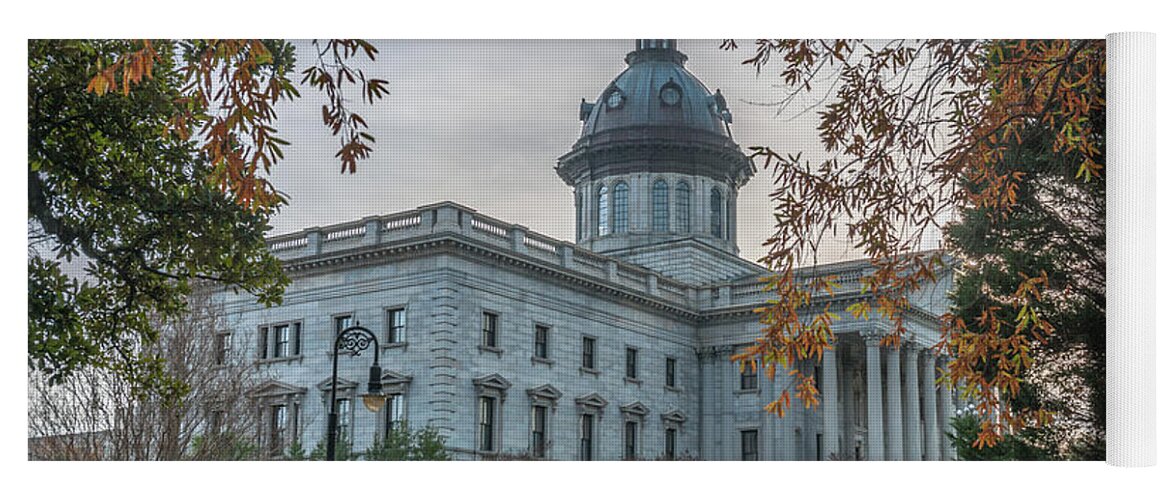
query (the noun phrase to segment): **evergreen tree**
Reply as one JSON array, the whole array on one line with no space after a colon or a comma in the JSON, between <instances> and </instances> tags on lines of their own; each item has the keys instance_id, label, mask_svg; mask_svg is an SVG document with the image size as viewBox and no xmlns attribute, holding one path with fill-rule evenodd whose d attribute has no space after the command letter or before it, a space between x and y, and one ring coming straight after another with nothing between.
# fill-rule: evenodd
<instances>
[{"instance_id":1,"label":"evergreen tree","mask_svg":"<svg viewBox=\"0 0 1171 500\"><path fill-rule=\"evenodd\" d=\"M967 207L959 213L959 221L946 229L947 246L964 264L956 278L953 300L956 314L971 325L979 321L983 311L1000 310L1007 334L1015 323L1012 316L1018 314L1010 299L1022 276L1049 275L1049 285L1035 309L1053 325L1054 333L1046 340L1029 346L1037 363L1027 371L1018 396L1009 401L1011 409L1043 409L1055 416L1051 428L1028 427L1018 430L1009 443L983 454L960 449L970 459L1105 459L1105 286L1106 282L1105 229L1106 192L1104 178L1080 179L1076 177L1078 157L1053 151L1053 129L1036 126L1006 155L999 168L1024 173L1016 196L1017 202L1011 211ZM1104 157L1105 135L1104 113L1091 114L1090 140L1099 142L1098 149ZM991 377L999 367L989 363L985 368L985 377ZM960 444L971 444L963 430L959 429Z\"/></svg>"}]
</instances>

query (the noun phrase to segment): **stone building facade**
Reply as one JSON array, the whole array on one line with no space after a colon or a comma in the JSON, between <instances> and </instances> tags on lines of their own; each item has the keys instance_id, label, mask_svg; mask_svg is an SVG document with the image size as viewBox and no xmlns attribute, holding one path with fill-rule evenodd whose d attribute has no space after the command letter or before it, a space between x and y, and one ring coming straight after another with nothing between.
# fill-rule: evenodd
<instances>
[{"instance_id":1,"label":"stone building facade","mask_svg":"<svg viewBox=\"0 0 1171 500\"><path fill-rule=\"evenodd\" d=\"M261 441L275 456L296 439L308 447L325 438L333 339L340 329L359 323L378 335L387 405L377 413L366 411L358 400L365 386L370 356L339 358L339 426L362 451L395 420L438 429L456 458L476 459L509 452L566 460L687 457L715 460L946 459L954 456L943 433L954 406L952 396L930 384L939 362L926 347L938 341L938 315L946 311L950 275L914 297L908 321L909 334L900 350L880 349L876 340L891 327L880 320L853 321L842 309L857 293L866 262L846 262L801 272L837 275L845 288L832 297L820 296L812 307L839 310L838 345L815 368L825 401L817 412L796 408L782 420L761 411L791 381L782 373L774 380L741 371L728 357L761 333L756 309L769 299L758 279L768 271L736 255L736 195L755 169L731 138L731 116L718 89L714 95L687 70L673 40L640 40L627 58L628 67L593 102L581 102L582 136L558 162L557 172L572 190L577 214L576 242L559 241L451 202L270 238L270 250L284 262L291 280L282 305L263 309L247 296L222 293L231 326L223 343L250 353L265 381L252 391L261 408Z\"/></svg>"}]
</instances>

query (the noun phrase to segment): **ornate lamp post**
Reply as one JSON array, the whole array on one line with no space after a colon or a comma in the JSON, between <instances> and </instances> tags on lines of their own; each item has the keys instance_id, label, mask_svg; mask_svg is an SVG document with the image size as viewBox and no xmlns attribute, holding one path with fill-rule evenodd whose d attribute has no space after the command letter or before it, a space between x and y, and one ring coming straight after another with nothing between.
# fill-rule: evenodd
<instances>
[{"instance_id":1,"label":"ornate lamp post","mask_svg":"<svg viewBox=\"0 0 1171 500\"><path fill-rule=\"evenodd\" d=\"M338 421L336 393L339 351L342 347L353 356L357 356L372 344L374 348L374 359L370 371L368 386L368 393L362 396L363 403L366 408L373 412L379 411L385 403L385 398L382 393L381 370L379 363L379 347L376 335L369 330L356 324L339 332L336 338L333 351L332 374L330 390L330 411L328 419L326 460L331 461L335 460Z\"/></svg>"}]
</instances>

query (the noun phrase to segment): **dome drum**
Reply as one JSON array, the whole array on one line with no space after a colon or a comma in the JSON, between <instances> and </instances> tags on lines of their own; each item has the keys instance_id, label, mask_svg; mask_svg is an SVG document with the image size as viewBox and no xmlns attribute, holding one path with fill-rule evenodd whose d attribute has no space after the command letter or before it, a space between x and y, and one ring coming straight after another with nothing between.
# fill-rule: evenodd
<instances>
[{"instance_id":1,"label":"dome drum","mask_svg":"<svg viewBox=\"0 0 1171 500\"><path fill-rule=\"evenodd\" d=\"M557 170L563 181L572 186L589 177L598 178L643 172L658 173L676 173L703 176L732 184L738 187L743 186L755 172L755 167L745 156L727 148L695 142L686 143L682 141L641 140L610 144L601 147L577 150L563 158Z\"/></svg>"}]
</instances>

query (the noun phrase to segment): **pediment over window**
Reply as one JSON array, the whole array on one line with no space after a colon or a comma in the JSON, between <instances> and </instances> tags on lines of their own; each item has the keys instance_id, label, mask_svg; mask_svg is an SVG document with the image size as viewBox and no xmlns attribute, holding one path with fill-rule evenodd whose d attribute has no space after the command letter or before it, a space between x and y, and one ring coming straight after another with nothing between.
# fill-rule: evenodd
<instances>
[{"instance_id":1,"label":"pediment over window","mask_svg":"<svg viewBox=\"0 0 1171 500\"><path fill-rule=\"evenodd\" d=\"M339 377L337 381L337 392L353 391L359 385L355 382ZM328 393L331 388L331 378L327 378L315 385L322 393Z\"/></svg>"},{"instance_id":2,"label":"pediment over window","mask_svg":"<svg viewBox=\"0 0 1171 500\"><path fill-rule=\"evenodd\" d=\"M551 402L555 402L564 394L549 384L545 384L540 386L528 389L525 391L533 402L538 402L542 401Z\"/></svg>"},{"instance_id":3,"label":"pediment over window","mask_svg":"<svg viewBox=\"0 0 1171 500\"><path fill-rule=\"evenodd\" d=\"M492 374L473 379L473 383L479 391L489 391L503 392L511 387L511 383L501 375L497 374Z\"/></svg>"},{"instance_id":4,"label":"pediment over window","mask_svg":"<svg viewBox=\"0 0 1171 500\"><path fill-rule=\"evenodd\" d=\"M383 369L382 373L381 381L384 386L391 385L402 385L409 384L413 378L412 376L403 374L392 370Z\"/></svg>"},{"instance_id":5,"label":"pediment over window","mask_svg":"<svg viewBox=\"0 0 1171 500\"><path fill-rule=\"evenodd\" d=\"M620 411L624 414L631 416L642 418L649 414L649 409L640 402L636 401L620 407Z\"/></svg>"},{"instance_id":6,"label":"pediment over window","mask_svg":"<svg viewBox=\"0 0 1171 500\"><path fill-rule=\"evenodd\" d=\"M591 393L575 399L575 403L581 408L585 410L599 411L605 407L608 403L606 400L596 393Z\"/></svg>"},{"instance_id":7,"label":"pediment over window","mask_svg":"<svg viewBox=\"0 0 1171 500\"><path fill-rule=\"evenodd\" d=\"M662 421L669 423L680 424L684 423L687 419L686 414L681 411L677 410L672 410L661 415Z\"/></svg>"},{"instance_id":8,"label":"pediment over window","mask_svg":"<svg viewBox=\"0 0 1171 500\"><path fill-rule=\"evenodd\" d=\"M257 398L269 398L304 395L307 391L306 387L298 387L275 380L268 380L257 385L247 393L250 397Z\"/></svg>"}]
</instances>

